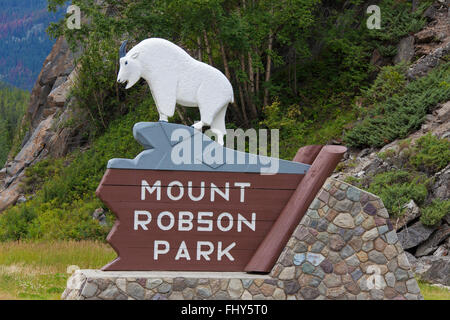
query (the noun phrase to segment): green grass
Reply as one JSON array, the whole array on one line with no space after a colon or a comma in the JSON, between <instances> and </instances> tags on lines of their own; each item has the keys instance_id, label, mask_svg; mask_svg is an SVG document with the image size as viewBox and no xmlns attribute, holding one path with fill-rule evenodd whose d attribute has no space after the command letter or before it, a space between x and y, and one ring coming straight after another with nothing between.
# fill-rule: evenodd
<instances>
[{"instance_id":1,"label":"green grass","mask_svg":"<svg viewBox=\"0 0 450 320\"><path fill-rule=\"evenodd\" d=\"M425 300L450 300L450 290L443 288L431 285L431 284L419 280L418 282L421 292L424 297Z\"/></svg>"},{"instance_id":2,"label":"green grass","mask_svg":"<svg viewBox=\"0 0 450 320\"><path fill-rule=\"evenodd\" d=\"M60 241L56 242L6 242L0 243L0 299L52 300L59 299L65 288L67 280L70 275L67 271L68 267L74 265L84 269L97 269L101 267L114 259L116 255L111 247L103 243L91 241Z\"/></svg>"}]
</instances>

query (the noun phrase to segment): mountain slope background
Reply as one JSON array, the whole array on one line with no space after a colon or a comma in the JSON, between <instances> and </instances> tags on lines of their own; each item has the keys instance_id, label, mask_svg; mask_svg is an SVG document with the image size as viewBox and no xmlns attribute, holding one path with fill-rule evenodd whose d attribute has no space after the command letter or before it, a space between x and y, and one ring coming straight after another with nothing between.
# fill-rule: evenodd
<instances>
[{"instance_id":1,"label":"mountain slope background","mask_svg":"<svg viewBox=\"0 0 450 320\"><path fill-rule=\"evenodd\" d=\"M80 6L90 24L83 24L82 30L66 30L64 20L51 26L51 34L58 38L34 85L29 106L21 123L20 147L11 151L0 181L0 240L43 239L105 239L113 222L113 216L94 195L109 158L134 158L142 149L132 137L132 126L139 121L157 121L157 113L147 85L142 81L128 91L115 82L118 69L118 49L126 34L131 46L150 36L167 38L185 48L191 55L220 69L229 77L235 89L236 104L229 107L226 124L230 128L280 128L280 158L292 159L299 147L310 144L344 144L352 148L337 171L347 181L381 195L393 220L408 220L398 228L399 233L413 226L424 234L420 243L410 242L407 249L413 256L441 254L448 256L448 173L449 155L447 104L450 99L450 31L448 27L449 1L408 1L386 0L378 1L382 14L382 30L371 30L366 27L366 9L374 1L290 1L293 5L286 9L279 0L233 2L211 0L202 2L181 0L133 1L73 1ZM179 108L171 121L191 125L198 117L197 111ZM64 1L50 0L52 6L63 5ZM71 53L84 48L76 60Z\"/></svg>"},{"instance_id":2,"label":"mountain slope background","mask_svg":"<svg viewBox=\"0 0 450 320\"><path fill-rule=\"evenodd\" d=\"M31 90L38 75L42 67L42 63L52 48L54 41L47 35L45 31L50 23L60 19L63 15L63 7L56 12L49 12L47 9L47 0L2 0L0 7L0 80L13 86L27 90Z\"/></svg>"}]
</instances>

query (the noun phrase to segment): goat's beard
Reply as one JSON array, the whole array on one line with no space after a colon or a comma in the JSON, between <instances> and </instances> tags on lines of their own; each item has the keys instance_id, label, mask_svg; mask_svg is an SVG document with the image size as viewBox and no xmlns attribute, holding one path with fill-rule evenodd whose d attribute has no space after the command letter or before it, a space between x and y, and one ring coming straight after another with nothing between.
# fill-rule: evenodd
<instances>
[{"instance_id":1,"label":"goat's beard","mask_svg":"<svg viewBox=\"0 0 450 320\"><path fill-rule=\"evenodd\" d=\"M130 88L136 84L140 78L141 77L137 77L135 78L129 79L127 82L127 84L125 88L125 89L129 89Z\"/></svg>"}]
</instances>

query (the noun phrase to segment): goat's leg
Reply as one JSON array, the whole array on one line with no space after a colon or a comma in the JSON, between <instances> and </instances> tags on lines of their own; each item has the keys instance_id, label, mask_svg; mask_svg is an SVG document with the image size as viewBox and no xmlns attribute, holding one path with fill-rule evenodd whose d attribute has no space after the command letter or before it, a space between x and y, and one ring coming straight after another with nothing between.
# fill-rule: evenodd
<instances>
[{"instance_id":1,"label":"goat's leg","mask_svg":"<svg viewBox=\"0 0 450 320\"><path fill-rule=\"evenodd\" d=\"M217 142L222 145L224 144L224 136L226 133L225 119L225 115L227 110L228 103L227 102L223 108L217 113L211 124L211 130L217 137Z\"/></svg>"},{"instance_id":2,"label":"goat's leg","mask_svg":"<svg viewBox=\"0 0 450 320\"><path fill-rule=\"evenodd\" d=\"M171 79L165 79L167 80L155 83L151 91L154 100L159 114L159 121L163 121L168 122L168 118L173 116L175 111L176 103L176 82L169 80Z\"/></svg>"}]
</instances>

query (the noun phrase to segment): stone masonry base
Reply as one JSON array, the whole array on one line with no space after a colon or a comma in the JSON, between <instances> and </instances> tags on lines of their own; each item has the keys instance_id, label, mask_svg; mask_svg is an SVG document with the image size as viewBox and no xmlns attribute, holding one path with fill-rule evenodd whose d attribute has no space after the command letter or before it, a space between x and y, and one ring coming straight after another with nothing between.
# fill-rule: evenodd
<instances>
[{"instance_id":1,"label":"stone masonry base","mask_svg":"<svg viewBox=\"0 0 450 320\"><path fill-rule=\"evenodd\" d=\"M266 275L255 275L243 273L191 272L106 272L94 270L79 270L72 275L62 296L63 299L101 299L105 300L134 299L183 299L187 300L208 299L226 300L231 299L252 299L256 300L271 299L283 300L287 299L300 300L344 299L348 300L389 299L414 300L423 299L406 256L390 223L388 213L380 199L376 196L335 179L328 179L291 237L270 274Z\"/></svg>"}]
</instances>

